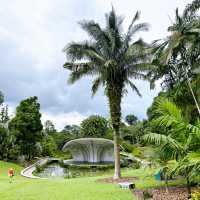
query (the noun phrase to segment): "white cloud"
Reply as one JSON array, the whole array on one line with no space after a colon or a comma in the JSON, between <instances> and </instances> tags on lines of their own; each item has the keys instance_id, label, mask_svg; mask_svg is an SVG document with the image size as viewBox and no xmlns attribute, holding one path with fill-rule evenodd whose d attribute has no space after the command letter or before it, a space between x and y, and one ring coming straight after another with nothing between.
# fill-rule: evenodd
<instances>
[{"instance_id":1,"label":"white cloud","mask_svg":"<svg viewBox=\"0 0 200 200\"><path fill-rule=\"evenodd\" d=\"M45 121L50 120L51 120L57 129L57 130L61 130L63 129L65 125L70 125L74 124L76 125L80 125L81 121L86 118L86 117L77 112L61 113L60 113L56 115L52 114L54 113L49 113L43 112L42 117L42 119L43 125Z\"/></svg>"}]
</instances>

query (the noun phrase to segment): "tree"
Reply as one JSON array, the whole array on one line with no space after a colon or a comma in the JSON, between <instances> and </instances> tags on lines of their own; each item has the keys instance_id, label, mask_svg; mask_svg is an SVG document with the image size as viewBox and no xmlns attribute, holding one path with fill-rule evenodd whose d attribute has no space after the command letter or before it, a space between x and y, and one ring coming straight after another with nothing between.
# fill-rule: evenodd
<instances>
[{"instance_id":1,"label":"tree","mask_svg":"<svg viewBox=\"0 0 200 200\"><path fill-rule=\"evenodd\" d=\"M47 135L52 133L56 132L56 130L54 124L49 120L47 120L44 125L44 130Z\"/></svg>"},{"instance_id":2,"label":"tree","mask_svg":"<svg viewBox=\"0 0 200 200\"><path fill-rule=\"evenodd\" d=\"M63 150L62 149L65 143L73 139L75 139L75 137L69 133L65 132L57 132L51 135L54 139L54 142L55 140L57 146L59 150Z\"/></svg>"},{"instance_id":3,"label":"tree","mask_svg":"<svg viewBox=\"0 0 200 200\"><path fill-rule=\"evenodd\" d=\"M16 139L16 143L20 145L21 152L23 155L27 155L29 160L31 159L34 154L35 145L42 140L42 129L43 127L41 122L40 105L37 101L37 97L31 97L29 98L24 100L19 103L21 104L17 107L16 112L16 116L10 121L9 126L9 130L14 134Z\"/></svg>"},{"instance_id":4,"label":"tree","mask_svg":"<svg viewBox=\"0 0 200 200\"><path fill-rule=\"evenodd\" d=\"M199 17L198 13L200 6L200 0L193 0L193 2L187 5L181 16L176 8L176 14L175 21L172 26L168 27L168 31L170 31L170 36L164 39L164 42L160 44L155 43L155 58L154 62L159 66L154 73L154 80L159 78L165 76L164 82L170 85L171 88L175 83L181 85L181 83L186 81L191 94L199 114L200 116L200 110L197 99L191 85L191 80L194 76L193 70L198 67L199 63L199 57L200 49L199 45L200 39L200 26L199 21L200 17ZM157 63L158 59L160 61L159 64Z\"/></svg>"},{"instance_id":5,"label":"tree","mask_svg":"<svg viewBox=\"0 0 200 200\"><path fill-rule=\"evenodd\" d=\"M153 144L160 148L160 152L162 156L164 161L175 160L177 161L177 165L171 169L170 168L171 174L175 174L182 175L186 178L189 197L191 194L191 190L190 186L191 182L191 178L194 178L194 174L195 168L200 168L200 160L194 160L190 158L191 151L196 151L197 149L193 147L195 141L198 140L198 144L200 141L200 124L198 121L196 125L190 124L184 117L180 109L174 104L168 100L163 98L158 100L155 110L157 117L154 121L159 127L163 127L168 128L168 132L166 135L154 133L150 133L145 135L143 139L150 144Z\"/></svg>"},{"instance_id":6,"label":"tree","mask_svg":"<svg viewBox=\"0 0 200 200\"><path fill-rule=\"evenodd\" d=\"M143 125L145 123L141 121L137 121L134 125L126 126L122 127L120 131L121 131L122 138L125 140L127 140L131 142L129 143L135 144L139 144L140 142L141 137L144 135L144 130L145 132L144 128L145 129Z\"/></svg>"},{"instance_id":7,"label":"tree","mask_svg":"<svg viewBox=\"0 0 200 200\"><path fill-rule=\"evenodd\" d=\"M14 140L15 140L13 136L9 134L8 130L4 127L0 126L0 159L4 159L7 160L9 156L9 150L13 148L14 146Z\"/></svg>"},{"instance_id":8,"label":"tree","mask_svg":"<svg viewBox=\"0 0 200 200\"><path fill-rule=\"evenodd\" d=\"M8 107L6 104L4 107L4 104L1 108L0 113L0 123L5 124L9 121L8 111Z\"/></svg>"},{"instance_id":9,"label":"tree","mask_svg":"<svg viewBox=\"0 0 200 200\"><path fill-rule=\"evenodd\" d=\"M130 125L132 125L136 123L138 119L135 115L131 114L130 114L125 117L125 121Z\"/></svg>"},{"instance_id":10,"label":"tree","mask_svg":"<svg viewBox=\"0 0 200 200\"><path fill-rule=\"evenodd\" d=\"M80 132L82 136L87 137L105 137L106 134L108 130L108 121L104 118L100 116L96 115L92 115L81 122L81 127Z\"/></svg>"},{"instance_id":11,"label":"tree","mask_svg":"<svg viewBox=\"0 0 200 200\"><path fill-rule=\"evenodd\" d=\"M53 156L53 155L57 149L57 146L52 136L46 136L42 141L42 155L45 156Z\"/></svg>"},{"instance_id":12,"label":"tree","mask_svg":"<svg viewBox=\"0 0 200 200\"><path fill-rule=\"evenodd\" d=\"M80 136L80 127L77 125L66 125L62 131L63 132L69 133L70 134L76 137Z\"/></svg>"},{"instance_id":13,"label":"tree","mask_svg":"<svg viewBox=\"0 0 200 200\"><path fill-rule=\"evenodd\" d=\"M4 97L2 92L0 90L0 106L4 101Z\"/></svg>"},{"instance_id":14,"label":"tree","mask_svg":"<svg viewBox=\"0 0 200 200\"><path fill-rule=\"evenodd\" d=\"M134 24L141 17L139 12L136 13L125 35L122 31L122 25L123 19L117 16L113 8L112 11L106 15L106 28L101 28L99 24L93 21L82 21L80 24L83 29L87 32L90 37L90 41L79 43L74 42L67 45L64 49L68 59L68 62L64 64L65 68L71 71L69 78L69 83L73 83L85 76L90 76L95 77L92 86L92 94L94 95L102 84L103 87L108 100L111 120L113 131L115 162L115 168L114 179L120 178L120 163L119 144L118 140L121 117L121 101L123 96L127 91L125 88L128 84L140 97L141 95L138 89L131 79L146 79L146 73L152 66L146 63L149 59L150 51L146 49L147 45L142 39L133 42L132 39L139 31L148 31L148 24L144 23Z\"/></svg>"}]
</instances>

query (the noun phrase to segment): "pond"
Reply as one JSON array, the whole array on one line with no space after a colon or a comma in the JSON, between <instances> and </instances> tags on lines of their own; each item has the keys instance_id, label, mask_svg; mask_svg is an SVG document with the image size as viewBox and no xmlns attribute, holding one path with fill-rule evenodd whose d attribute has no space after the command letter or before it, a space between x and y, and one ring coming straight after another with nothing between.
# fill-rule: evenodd
<instances>
[{"instance_id":1,"label":"pond","mask_svg":"<svg viewBox=\"0 0 200 200\"><path fill-rule=\"evenodd\" d=\"M75 165L71 166L68 165L66 166L61 165L59 162L51 162L42 168L38 170L38 168L33 174L42 178L70 178L81 177L96 176L104 174L105 174L106 171L108 173L113 171L112 167L103 167L97 166L99 167L86 165L84 167L76 166Z\"/></svg>"}]
</instances>

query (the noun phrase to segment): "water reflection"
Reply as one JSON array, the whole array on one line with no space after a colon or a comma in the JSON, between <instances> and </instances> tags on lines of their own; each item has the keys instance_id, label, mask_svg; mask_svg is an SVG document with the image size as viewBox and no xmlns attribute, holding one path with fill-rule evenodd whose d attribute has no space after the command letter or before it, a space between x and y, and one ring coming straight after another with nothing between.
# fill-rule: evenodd
<instances>
[{"instance_id":1,"label":"water reflection","mask_svg":"<svg viewBox=\"0 0 200 200\"><path fill-rule=\"evenodd\" d=\"M42 178L72 178L86 176L92 176L101 175L105 173L106 172L112 171L112 167L108 169L109 168L100 168L93 166L88 167L88 165L86 168L82 168L73 166L64 166L66 167L61 166L58 162L53 162L48 164L39 172L35 172L36 175Z\"/></svg>"},{"instance_id":2,"label":"water reflection","mask_svg":"<svg viewBox=\"0 0 200 200\"><path fill-rule=\"evenodd\" d=\"M61 177L59 178L64 177L66 177L68 174L67 169L62 167L57 163L54 162L54 163L49 164L46 166L45 167L41 172L37 172L37 176L44 178L49 177Z\"/></svg>"}]
</instances>

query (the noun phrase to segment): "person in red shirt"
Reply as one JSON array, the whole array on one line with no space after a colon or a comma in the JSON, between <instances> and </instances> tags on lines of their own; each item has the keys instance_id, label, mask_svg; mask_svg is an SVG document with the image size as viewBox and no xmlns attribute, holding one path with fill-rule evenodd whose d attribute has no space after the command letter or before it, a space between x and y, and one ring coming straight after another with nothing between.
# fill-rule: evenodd
<instances>
[{"instance_id":1,"label":"person in red shirt","mask_svg":"<svg viewBox=\"0 0 200 200\"><path fill-rule=\"evenodd\" d=\"M10 181L8 182L12 183L14 175L14 169L13 168L9 168L8 171L8 176L10 179Z\"/></svg>"}]
</instances>

